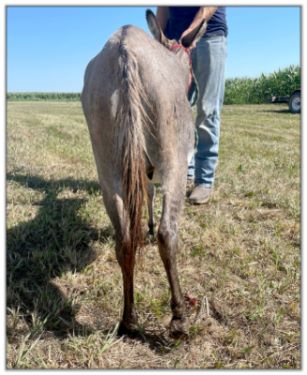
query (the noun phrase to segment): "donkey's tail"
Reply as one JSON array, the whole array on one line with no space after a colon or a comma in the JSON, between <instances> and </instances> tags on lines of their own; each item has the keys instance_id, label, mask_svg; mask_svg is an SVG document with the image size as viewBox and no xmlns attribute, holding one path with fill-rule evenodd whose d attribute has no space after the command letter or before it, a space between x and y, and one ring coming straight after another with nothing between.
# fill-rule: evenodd
<instances>
[{"instance_id":1,"label":"donkey's tail","mask_svg":"<svg viewBox=\"0 0 307 375\"><path fill-rule=\"evenodd\" d=\"M128 217L123 219L129 228L128 238L124 239L127 245L135 251L142 246L143 241L142 224L142 209L144 200L147 196L147 181L145 167L145 145L144 128L146 113L143 106L144 97L143 88L139 73L138 63L133 53L127 50L125 44L121 44L119 49L120 53L120 87L117 116L117 124L120 128L118 130L117 149L122 172L122 183L124 211Z\"/></svg>"}]
</instances>

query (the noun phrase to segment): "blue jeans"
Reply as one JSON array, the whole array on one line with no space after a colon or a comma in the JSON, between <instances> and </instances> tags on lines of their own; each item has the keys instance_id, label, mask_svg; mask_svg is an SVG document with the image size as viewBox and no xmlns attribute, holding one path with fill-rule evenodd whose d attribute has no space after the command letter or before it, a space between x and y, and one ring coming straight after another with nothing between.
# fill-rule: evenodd
<instances>
[{"instance_id":1,"label":"blue jeans","mask_svg":"<svg viewBox=\"0 0 307 375\"><path fill-rule=\"evenodd\" d=\"M195 185L201 184L209 187L213 186L216 167L218 160L220 125L220 115L224 97L225 78L224 77L225 64L227 53L227 38L224 36L209 36L201 39L198 43L192 54L193 70L197 82L198 88L197 115L196 120L197 142L195 156L189 163L188 178L193 177L195 167Z\"/></svg>"}]
</instances>

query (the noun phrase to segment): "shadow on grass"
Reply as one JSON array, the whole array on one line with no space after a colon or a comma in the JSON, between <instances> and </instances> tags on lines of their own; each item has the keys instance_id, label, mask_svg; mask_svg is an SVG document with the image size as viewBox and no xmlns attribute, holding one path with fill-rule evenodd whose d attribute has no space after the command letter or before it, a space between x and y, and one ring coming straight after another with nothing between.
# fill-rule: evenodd
<instances>
[{"instance_id":1,"label":"shadow on grass","mask_svg":"<svg viewBox=\"0 0 307 375\"><path fill-rule=\"evenodd\" d=\"M78 324L76 317L79 307L60 290L53 280L58 277L68 272L78 272L94 261L97 255L90 246L90 242L98 240L103 243L108 242L113 233L113 228L109 226L98 230L92 227L81 218L78 212L86 200L80 198L62 199L58 197L59 193L66 188L72 191L84 190L89 194L101 193L98 183L69 179L64 179L53 181L47 181L40 177L14 174L7 174L7 180L16 182L25 187L45 193L45 197L39 204L39 210L34 219L19 224L7 231L7 307L18 312L26 321L31 334L39 333L43 329L54 334L61 339L66 337L70 334L85 336L93 332L91 327ZM174 349L174 341L167 338L161 333L144 330L127 337L148 345L150 349L160 354L165 354ZM13 342L18 333L12 328L8 328L7 333L9 342ZM34 320L37 315L43 323L43 327ZM108 334L109 330L102 330L104 334Z\"/></svg>"},{"instance_id":2,"label":"shadow on grass","mask_svg":"<svg viewBox=\"0 0 307 375\"><path fill-rule=\"evenodd\" d=\"M7 231L7 307L19 311L25 318L32 332L36 330L33 315L38 314L45 330L53 332L57 336L64 337L71 333L78 335L86 335L90 333L90 328L79 325L75 318L77 308L51 280L69 271L78 272L95 260L96 255L89 245L91 241L101 240L106 243L112 234L111 226L98 230L87 224L78 214L80 207L85 203L85 199L78 198L68 199L59 199L58 194L67 187L73 191L85 190L90 194L97 192L99 188L98 183L69 179L65 179L54 181L47 181L40 177L9 174L7 180L16 182L23 186L40 191L45 193L45 197L39 204L39 210L34 219L19 224ZM8 330L8 339L12 338L15 333Z\"/></svg>"},{"instance_id":3,"label":"shadow on grass","mask_svg":"<svg viewBox=\"0 0 307 375\"><path fill-rule=\"evenodd\" d=\"M167 333L163 332L157 332L155 333L144 330L144 331L135 332L130 334L128 333L124 335L124 340L130 340L137 341L148 346L151 350L160 355L167 354L174 350L181 342L180 338L176 340L170 337Z\"/></svg>"},{"instance_id":4,"label":"shadow on grass","mask_svg":"<svg viewBox=\"0 0 307 375\"><path fill-rule=\"evenodd\" d=\"M284 114L295 115L291 113L288 108L277 108L275 109L271 109L263 110L263 112L272 113L277 113Z\"/></svg>"}]
</instances>

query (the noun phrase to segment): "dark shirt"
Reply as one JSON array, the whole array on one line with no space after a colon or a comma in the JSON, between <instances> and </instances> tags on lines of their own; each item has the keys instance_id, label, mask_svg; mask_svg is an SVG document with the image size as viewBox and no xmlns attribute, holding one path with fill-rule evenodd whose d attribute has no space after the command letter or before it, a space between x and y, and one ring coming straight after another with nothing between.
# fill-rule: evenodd
<instances>
[{"instance_id":1,"label":"dark shirt","mask_svg":"<svg viewBox=\"0 0 307 375\"><path fill-rule=\"evenodd\" d=\"M192 7L186 6L184 7L169 7L169 18L167 22L165 33L166 37L170 39L174 39L178 40L183 32L189 27L200 7ZM206 37L216 35L222 35L227 36L228 31L226 19L226 14L225 7L218 7L216 11L213 15L208 22L207 28L206 32L203 37Z\"/></svg>"}]
</instances>

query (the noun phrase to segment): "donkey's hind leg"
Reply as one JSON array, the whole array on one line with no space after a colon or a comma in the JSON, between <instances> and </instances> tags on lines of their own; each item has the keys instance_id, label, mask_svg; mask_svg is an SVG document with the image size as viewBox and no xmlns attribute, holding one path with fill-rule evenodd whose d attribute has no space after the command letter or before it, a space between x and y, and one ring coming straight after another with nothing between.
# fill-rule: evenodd
<instances>
[{"instance_id":1,"label":"donkey's hind leg","mask_svg":"<svg viewBox=\"0 0 307 375\"><path fill-rule=\"evenodd\" d=\"M137 318L134 307L134 281L135 251L131 244L129 232L129 222L128 215L124 207L122 197L118 194L114 194L111 198L105 191L103 195L105 205L112 222L115 229L116 249L116 254L117 260L121 268L123 279L124 307L122 319L118 333L121 334L137 331Z\"/></svg>"},{"instance_id":2,"label":"donkey's hind leg","mask_svg":"<svg viewBox=\"0 0 307 375\"><path fill-rule=\"evenodd\" d=\"M173 315L170 328L171 334L176 335L187 334L187 324L185 302L180 287L176 261L176 254L178 251L178 244L179 240L178 235L178 222L184 198L184 195L186 180L185 174L175 181L168 180L165 187L166 194L164 194L163 201L163 210L158 233L159 250L167 275L171 290L171 306ZM180 175L183 174L179 170Z\"/></svg>"}]
</instances>

